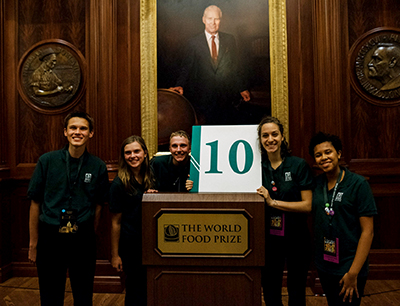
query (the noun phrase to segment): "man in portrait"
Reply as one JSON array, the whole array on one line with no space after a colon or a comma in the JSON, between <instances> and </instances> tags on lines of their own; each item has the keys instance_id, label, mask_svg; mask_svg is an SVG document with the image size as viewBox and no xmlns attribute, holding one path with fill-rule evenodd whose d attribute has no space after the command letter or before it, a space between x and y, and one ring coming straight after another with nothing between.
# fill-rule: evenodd
<instances>
[{"instance_id":1,"label":"man in portrait","mask_svg":"<svg viewBox=\"0 0 400 306\"><path fill-rule=\"evenodd\" d=\"M184 58L183 58L179 75L175 87L170 88L186 97L193 105L196 111L200 124L233 124L240 121L240 114L234 106L242 99L246 102L250 100L250 95L238 57L238 53L235 39L233 35L218 31L222 18L222 12L219 7L212 5L205 8L202 20L205 26L205 31L190 39L185 48Z\"/></svg>"},{"instance_id":2,"label":"man in portrait","mask_svg":"<svg viewBox=\"0 0 400 306\"><path fill-rule=\"evenodd\" d=\"M369 77L378 80L382 84L381 91L392 90L400 87L400 49L397 45L390 43L381 43L374 52L370 61L368 64L368 73Z\"/></svg>"},{"instance_id":3,"label":"man in portrait","mask_svg":"<svg viewBox=\"0 0 400 306\"><path fill-rule=\"evenodd\" d=\"M42 62L38 68L34 71L31 77L31 85L36 96L45 96L65 91L70 92L74 87L70 86L64 89L62 80L59 78L53 70L57 62L56 55L55 51L51 48L46 48L43 52L39 59Z\"/></svg>"}]
</instances>

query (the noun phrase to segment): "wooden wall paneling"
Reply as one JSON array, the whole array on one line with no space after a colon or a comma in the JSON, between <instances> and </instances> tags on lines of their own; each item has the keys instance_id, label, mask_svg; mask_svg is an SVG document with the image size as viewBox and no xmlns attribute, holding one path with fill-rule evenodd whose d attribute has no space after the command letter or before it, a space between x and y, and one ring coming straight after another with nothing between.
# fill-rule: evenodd
<instances>
[{"instance_id":1,"label":"wooden wall paneling","mask_svg":"<svg viewBox=\"0 0 400 306\"><path fill-rule=\"evenodd\" d=\"M117 2L117 23L118 27L117 36L117 56L116 63L118 72L116 76L117 82L117 99L113 104L115 117L112 123L115 127L115 140L112 148L114 159L118 160L120 146L123 140L132 135L141 135L141 116L140 93L140 1L134 1L125 0Z\"/></svg>"},{"instance_id":2,"label":"wooden wall paneling","mask_svg":"<svg viewBox=\"0 0 400 306\"><path fill-rule=\"evenodd\" d=\"M314 101L314 66L313 61L314 57L313 44L313 38L312 7L307 0L287 0L287 21L288 43L289 110L290 145L293 151L293 154L308 159L311 163L311 158L308 153L308 144L311 136L314 132L314 122L315 118Z\"/></svg>"},{"instance_id":3,"label":"wooden wall paneling","mask_svg":"<svg viewBox=\"0 0 400 306\"><path fill-rule=\"evenodd\" d=\"M7 216L10 220L11 228L11 238L13 246L13 262L27 262L27 254L29 243L29 232L28 228L29 220L29 215L30 201L27 197L26 192L29 182L28 180L18 180L18 182L14 182L12 190L13 198L13 204L11 208L10 214Z\"/></svg>"},{"instance_id":4,"label":"wooden wall paneling","mask_svg":"<svg viewBox=\"0 0 400 306\"><path fill-rule=\"evenodd\" d=\"M96 272L94 284L94 288L95 292L122 292L124 288L123 287L121 281L120 274L111 265L110 258L111 260L111 214L108 205L104 205L101 217L98 228L96 233L97 239L96 238L97 251Z\"/></svg>"},{"instance_id":5,"label":"wooden wall paneling","mask_svg":"<svg viewBox=\"0 0 400 306\"><path fill-rule=\"evenodd\" d=\"M84 2L74 0L62 1L53 1L47 0L40 2L29 0L20 0L15 3L15 7L10 4L14 1L9 1L10 11L15 17L15 26L13 30L10 26L7 30L13 37L15 43L11 50L16 50L16 54L10 54L12 61L18 63L26 51L34 45L42 41L50 39L61 39L70 43L85 56L85 14L86 8ZM15 124L15 136L11 145L14 150L12 167L14 168L14 177L29 178L40 155L46 152L62 148L66 143L63 133L62 121L67 112L60 114L42 114L30 108L18 94L18 98L12 98L8 100L12 106L11 115ZM74 108L84 110L87 104L84 96ZM13 78L13 89L18 81L15 74L17 70L13 69L8 72Z\"/></svg>"},{"instance_id":6,"label":"wooden wall paneling","mask_svg":"<svg viewBox=\"0 0 400 306\"><path fill-rule=\"evenodd\" d=\"M96 1L90 1L90 10L88 36L89 55L88 59L89 65L88 110L96 118L96 135L90 145L107 164L110 171L116 173L120 145L125 138L133 134L140 135L140 101L139 18L139 2L126 0L122 1L105 0L100 3Z\"/></svg>"},{"instance_id":7,"label":"wooden wall paneling","mask_svg":"<svg viewBox=\"0 0 400 306\"><path fill-rule=\"evenodd\" d=\"M316 131L320 130L332 133L337 135L346 141L344 128L348 117L346 108L349 104L349 87L347 77L347 57L348 43L346 31L342 30L347 28L347 0L341 1L315 0L314 3L314 46L315 54L314 61L315 65L314 69L315 99L316 108L315 125Z\"/></svg>"},{"instance_id":8,"label":"wooden wall paneling","mask_svg":"<svg viewBox=\"0 0 400 306\"><path fill-rule=\"evenodd\" d=\"M400 136L400 129L397 122L400 115L400 107L384 107L371 104L364 100L353 90L351 90L351 121L352 135L358 146L353 146L351 154L351 159L394 158L400 158L400 144L397 140ZM359 37L369 31L379 27L392 27L400 29L400 4L397 0L369 1L365 1L349 0L349 40L350 46L354 44Z\"/></svg>"},{"instance_id":9,"label":"wooden wall paneling","mask_svg":"<svg viewBox=\"0 0 400 306\"><path fill-rule=\"evenodd\" d=\"M29 214L30 202L26 194L27 188L30 180L20 180L14 180L11 186L12 196L12 201L7 218L8 219L10 232L8 233L12 242L10 251L12 254L12 276L16 277L21 276L37 276L36 267L28 261L29 239Z\"/></svg>"},{"instance_id":10,"label":"wooden wall paneling","mask_svg":"<svg viewBox=\"0 0 400 306\"><path fill-rule=\"evenodd\" d=\"M1 140L5 142L6 153L6 159L10 168L10 176L15 175L15 156L16 152L15 147L16 132L15 115L15 102L17 98L15 82L16 78L15 72L17 68L16 51L16 7L15 1L3 0L3 10L4 14L3 19L4 32L3 41L3 59L2 57L3 68L2 72L4 90L2 93L3 101L6 113L5 114L6 120L2 123L7 125L6 129L7 131L7 136Z\"/></svg>"},{"instance_id":11,"label":"wooden wall paneling","mask_svg":"<svg viewBox=\"0 0 400 306\"><path fill-rule=\"evenodd\" d=\"M375 218L375 234L373 244L373 248L382 250L385 249L400 249L400 224L398 221L397 214L393 214L392 212L398 210L398 195L393 196L387 196L377 197L376 200L378 208L378 214ZM400 268L397 264L398 272ZM399 251L398 253L399 257L400 255Z\"/></svg>"},{"instance_id":12,"label":"wooden wall paneling","mask_svg":"<svg viewBox=\"0 0 400 306\"><path fill-rule=\"evenodd\" d=\"M95 131L95 135L92 140L89 147L93 153L100 157L108 163L112 162L112 141L115 136L115 125L113 125L114 117L112 103L117 100L116 80L115 75L119 72L115 69L116 49L116 16L115 1L111 0L105 0L95 1L90 1L88 34L89 64L90 69L89 88L87 110L96 120Z\"/></svg>"},{"instance_id":13,"label":"wooden wall paneling","mask_svg":"<svg viewBox=\"0 0 400 306\"><path fill-rule=\"evenodd\" d=\"M115 161L113 158L113 141L116 136L114 121L115 117L113 106L117 99L117 84L115 76L119 72L115 69L117 48L116 41L116 1L108 0L87 0L86 25L86 30L87 34L86 38L89 73L87 95L87 104L86 111L92 115L95 120L95 135L89 144L88 149L91 153L96 155L103 159L107 164L109 169ZM117 292L122 292L120 279L111 266L110 259L110 217L108 213L108 207L104 206L102 214L101 221L98 228L96 273L94 283L94 292L100 292L104 291Z\"/></svg>"},{"instance_id":14,"label":"wooden wall paneling","mask_svg":"<svg viewBox=\"0 0 400 306\"><path fill-rule=\"evenodd\" d=\"M4 71L3 66L4 66L3 62L4 56L4 0L1 0L0 3L0 178L8 176L9 174L8 158L6 148L7 144L7 140L5 131L7 130L6 109L5 101L3 93L4 93Z\"/></svg>"},{"instance_id":15,"label":"wooden wall paneling","mask_svg":"<svg viewBox=\"0 0 400 306\"><path fill-rule=\"evenodd\" d=\"M374 219L374 231L375 233L370 254L370 277L376 279L398 279L400 275L400 224L397 220L397 217L400 212L399 204L400 192L400 159L388 159L383 158L379 159L353 159L350 163L351 170L367 177L375 198L378 210L378 214Z\"/></svg>"},{"instance_id":16,"label":"wooden wall paneling","mask_svg":"<svg viewBox=\"0 0 400 306\"><path fill-rule=\"evenodd\" d=\"M351 133L353 144L349 151L350 155L349 168L368 178L376 200L379 215L375 219L375 234L370 257L370 265L371 277L378 278L400 278L400 241L397 234L400 229L396 217L400 212L399 202L400 198L400 144L397 140L400 136L400 128L398 121L400 114L400 106L389 107L374 105L365 100L352 88L350 92L351 96ZM400 28L400 4L397 0L367 1L348 0L349 44L351 47L364 34L375 29L385 27ZM349 63L349 73L353 73L353 63Z\"/></svg>"},{"instance_id":17,"label":"wooden wall paneling","mask_svg":"<svg viewBox=\"0 0 400 306\"><path fill-rule=\"evenodd\" d=\"M397 194L390 196L375 196L375 198L378 210L378 215L374 219L374 228L375 234L369 258L370 266L370 278L377 279L399 279L400 275L400 224L397 217L399 210L399 195ZM374 186L372 183L372 188L375 194ZM397 184L397 188L399 188L400 184Z\"/></svg>"},{"instance_id":18,"label":"wooden wall paneling","mask_svg":"<svg viewBox=\"0 0 400 306\"><path fill-rule=\"evenodd\" d=\"M399 265L400 259L400 255L397 249L372 249L370 253L369 258L370 266L369 279L399 279L400 270Z\"/></svg>"},{"instance_id":19,"label":"wooden wall paneling","mask_svg":"<svg viewBox=\"0 0 400 306\"><path fill-rule=\"evenodd\" d=\"M0 179L0 204L1 202L0 211L0 282L3 282L12 276L12 253L11 228L11 219L9 218L10 212L12 206L11 204L13 201L11 195L11 184L10 180Z\"/></svg>"}]
</instances>

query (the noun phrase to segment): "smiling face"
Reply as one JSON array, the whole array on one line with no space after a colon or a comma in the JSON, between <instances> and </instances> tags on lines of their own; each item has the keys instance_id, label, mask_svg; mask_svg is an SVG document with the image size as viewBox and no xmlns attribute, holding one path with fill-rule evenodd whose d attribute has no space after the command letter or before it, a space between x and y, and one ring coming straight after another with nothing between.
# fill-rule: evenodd
<instances>
[{"instance_id":1,"label":"smiling face","mask_svg":"<svg viewBox=\"0 0 400 306\"><path fill-rule=\"evenodd\" d=\"M260 141L267 154L280 154L281 150L281 145L283 140L283 136L280 131L278 125L274 123L266 123L262 125L260 135Z\"/></svg>"},{"instance_id":2,"label":"smiling face","mask_svg":"<svg viewBox=\"0 0 400 306\"><path fill-rule=\"evenodd\" d=\"M170 144L169 149L173 158L173 161L174 165L178 165L187 162L189 158L190 148L189 142L188 138L181 136L175 136L170 139Z\"/></svg>"},{"instance_id":3,"label":"smiling face","mask_svg":"<svg viewBox=\"0 0 400 306\"><path fill-rule=\"evenodd\" d=\"M132 142L134 143L127 144L124 148L124 158L127 164L131 169L136 170L140 170L140 168L147 155L147 152L143 150L142 146L137 142Z\"/></svg>"},{"instance_id":4,"label":"smiling face","mask_svg":"<svg viewBox=\"0 0 400 306\"><path fill-rule=\"evenodd\" d=\"M220 24L221 18L221 14L219 9L215 6L209 6L205 11L202 20L205 25L205 29L209 34L214 35L218 32Z\"/></svg>"},{"instance_id":5,"label":"smiling face","mask_svg":"<svg viewBox=\"0 0 400 306\"><path fill-rule=\"evenodd\" d=\"M314 149L314 158L318 167L326 173L336 173L339 168L339 161L341 157L342 151L336 151L335 147L333 146L331 142L326 141L315 146Z\"/></svg>"},{"instance_id":6,"label":"smiling face","mask_svg":"<svg viewBox=\"0 0 400 306\"><path fill-rule=\"evenodd\" d=\"M78 117L73 117L69 119L66 129L65 127L64 130L64 134L67 138L68 142L73 146L77 148L84 146L85 146L88 140L93 137L94 132L89 130L89 123L86 119Z\"/></svg>"}]
</instances>

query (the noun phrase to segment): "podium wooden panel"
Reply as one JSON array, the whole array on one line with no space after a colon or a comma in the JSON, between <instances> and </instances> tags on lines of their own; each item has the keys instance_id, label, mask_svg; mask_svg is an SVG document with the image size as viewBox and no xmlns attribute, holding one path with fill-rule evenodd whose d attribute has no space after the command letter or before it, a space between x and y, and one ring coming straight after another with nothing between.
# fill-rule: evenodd
<instances>
[{"instance_id":1,"label":"podium wooden panel","mask_svg":"<svg viewBox=\"0 0 400 306\"><path fill-rule=\"evenodd\" d=\"M143 234L143 264L147 266L147 293L148 305L155 306L193 306L216 305L220 306L247 305L261 305L261 268L265 262L264 200L256 194L194 194L172 193L159 193L157 194L145 194L143 198L142 214ZM228 250L215 253L202 253L202 248L190 253L181 252L182 241L167 246L176 246L177 252L165 252L160 245L165 237L161 237L160 227L158 223L162 216L181 213L183 218L187 216L207 215L223 217L238 214L245 217L248 221L247 236L239 238L247 241L247 246L245 251L239 254L231 254ZM227 224L225 229L230 229Z\"/></svg>"}]
</instances>

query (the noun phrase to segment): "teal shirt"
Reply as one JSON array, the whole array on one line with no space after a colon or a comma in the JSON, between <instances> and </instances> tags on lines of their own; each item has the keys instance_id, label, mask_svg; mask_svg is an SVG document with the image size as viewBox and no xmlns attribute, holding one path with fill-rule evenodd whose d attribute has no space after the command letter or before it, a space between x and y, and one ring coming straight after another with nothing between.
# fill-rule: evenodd
<instances>
[{"instance_id":1,"label":"teal shirt","mask_svg":"<svg viewBox=\"0 0 400 306\"><path fill-rule=\"evenodd\" d=\"M365 216L373 216L377 214L377 210L371 189L365 178L346 169L345 170L345 176L338 186L333 206L334 214L332 217L326 215L325 209L324 192L324 187L327 183L325 173L316 178L316 188L313 194L314 238L315 236L315 262L317 269L330 274L341 276L348 272L355 256L358 243L361 233L361 228L359 218ZM325 235L339 239L339 263L326 262L323 257L324 239ZM368 261L367 259L358 276L366 276L368 273ZM328 203L331 203L334 187L328 193Z\"/></svg>"},{"instance_id":2,"label":"teal shirt","mask_svg":"<svg viewBox=\"0 0 400 306\"><path fill-rule=\"evenodd\" d=\"M105 163L97 157L90 154L86 151L80 158L82 162L78 176L79 159L74 159L70 157L66 146L63 150L48 152L40 157L37 164L29 185L28 192L28 196L30 199L40 203L40 213L39 220L48 224L55 225L60 225L61 209L73 209L77 211L77 220L78 224L94 218L96 208L97 204L103 204L106 200L108 192L108 175ZM69 157L70 171L69 176L67 170L67 153ZM68 176L70 179L70 184L68 181Z\"/></svg>"}]
</instances>

